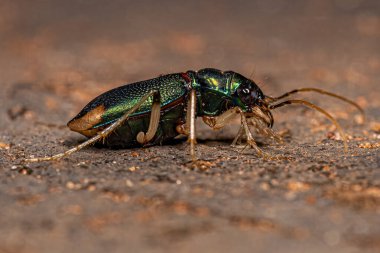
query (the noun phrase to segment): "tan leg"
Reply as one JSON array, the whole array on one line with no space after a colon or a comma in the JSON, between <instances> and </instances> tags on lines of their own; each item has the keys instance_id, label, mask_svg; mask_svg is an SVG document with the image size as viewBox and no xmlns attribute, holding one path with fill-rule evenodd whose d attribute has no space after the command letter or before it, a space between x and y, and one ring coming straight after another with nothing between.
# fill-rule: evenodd
<instances>
[{"instance_id":1,"label":"tan leg","mask_svg":"<svg viewBox=\"0 0 380 253\"><path fill-rule=\"evenodd\" d=\"M197 160L195 152L196 137L195 134L195 127L196 107L196 94L195 90L191 90L190 93L190 98L188 104L187 118L186 120L189 125L189 134L188 141L190 144L190 153L193 162Z\"/></svg>"},{"instance_id":2,"label":"tan leg","mask_svg":"<svg viewBox=\"0 0 380 253\"><path fill-rule=\"evenodd\" d=\"M267 122L264 119L257 115L253 116L255 117L251 117L247 118L247 121L249 126L253 126L256 132L261 135L269 137L279 143L283 143L282 137L277 134L270 128L267 126Z\"/></svg>"},{"instance_id":3,"label":"tan leg","mask_svg":"<svg viewBox=\"0 0 380 253\"><path fill-rule=\"evenodd\" d=\"M153 102L151 112L150 121L148 129L146 133L142 132L139 132L136 138L139 143L142 144L148 143L155 135L159 124L160 118L160 112L161 108L160 101L160 96L159 92L153 94Z\"/></svg>"},{"instance_id":4,"label":"tan leg","mask_svg":"<svg viewBox=\"0 0 380 253\"><path fill-rule=\"evenodd\" d=\"M242 124L240 124L240 127L238 132L236 136L231 144L231 146L235 147L237 143L240 139L242 137L244 128Z\"/></svg>"},{"instance_id":5,"label":"tan leg","mask_svg":"<svg viewBox=\"0 0 380 253\"><path fill-rule=\"evenodd\" d=\"M73 153L93 144L100 140L105 138L110 134L117 128L123 124L124 122L128 120L129 116L133 113L151 96L158 93L158 91L154 90L152 91L151 91L147 94L127 112L120 118L109 126L100 132L95 136L80 144L75 147L64 152L53 156L40 158L25 159L24 162L28 163L31 162L38 162L45 161L58 160Z\"/></svg>"},{"instance_id":6,"label":"tan leg","mask_svg":"<svg viewBox=\"0 0 380 253\"><path fill-rule=\"evenodd\" d=\"M207 116L203 116L202 118L204 122L205 123L209 126L215 130L221 129L222 128L235 117L237 113L235 107L228 110L222 114L218 116L214 117Z\"/></svg>"},{"instance_id":7,"label":"tan leg","mask_svg":"<svg viewBox=\"0 0 380 253\"><path fill-rule=\"evenodd\" d=\"M244 114L244 113L239 107L235 107L237 111L237 113L239 113L241 117L241 123L245 132L247 139L247 143L253 148L254 148L259 156L266 158L268 156L257 146L256 142L255 142L251 132L250 131L248 126L247 119Z\"/></svg>"},{"instance_id":8,"label":"tan leg","mask_svg":"<svg viewBox=\"0 0 380 253\"><path fill-rule=\"evenodd\" d=\"M176 129L177 133L184 135L189 136L190 132L189 134L189 129L187 127L187 123L183 124L180 124L176 126Z\"/></svg>"},{"instance_id":9,"label":"tan leg","mask_svg":"<svg viewBox=\"0 0 380 253\"><path fill-rule=\"evenodd\" d=\"M215 130L221 129L237 115L237 112L235 108L231 108L222 114L218 116L214 117L208 116L203 116L202 118L205 124L206 124ZM243 132L243 127L244 126L240 125L239 131L231 145L234 147L241 136Z\"/></svg>"},{"instance_id":10,"label":"tan leg","mask_svg":"<svg viewBox=\"0 0 380 253\"><path fill-rule=\"evenodd\" d=\"M190 96L187 106L186 115L186 122L183 124L177 125L176 127L176 131L180 134L182 134L188 136L190 135L190 120L187 120L191 118L192 108L192 103L190 102L191 98L191 93Z\"/></svg>"},{"instance_id":11,"label":"tan leg","mask_svg":"<svg viewBox=\"0 0 380 253\"><path fill-rule=\"evenodd\" d=\"M264 107L254 107L251 112L248 112L244 113L245 118L246 117L248 125L254 127L255 131L256 132L261 135L268 137L280 143L282 143L283 142L281 136L277 135L271 128L273 125L273 121L274 123L273 117L268 108ZM240 136L238 135L235 139L233 143L235 144L238 140Z\"/></svg>"},{"instance_id":12,"label":"tan leg","mask_svg":"<svg viewBox=\"0 0 380 253\"><path fill-rule=\"evenodd\" d=\"M238 107L235 107L228 110L222 114L216 117L203 117L203 121L208 125L214 129L219 129L223 127L229 122L238 114L240 115L241 119L241 125L239 131L232 144L233 145L235 145L238 140L242 135L244 130L244 132L247 138L247 142L251 147L255 149L258 154L258 155L263 156L265 157L264 153L257 145L248 126L247 118L246 117L243 111Z\"/></svg>"}]
</instances>

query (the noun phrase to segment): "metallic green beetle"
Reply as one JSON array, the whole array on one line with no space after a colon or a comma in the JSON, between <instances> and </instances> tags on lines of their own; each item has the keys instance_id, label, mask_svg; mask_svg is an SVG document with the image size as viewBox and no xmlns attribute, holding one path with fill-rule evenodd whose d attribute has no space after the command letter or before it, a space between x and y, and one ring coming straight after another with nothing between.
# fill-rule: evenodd
<instances>
[{"instance_id":1,"label":"metallic green beetle","mask_svg":"<svg viewBox=\"0 0 380 253\"><path fill-rule=\"evenodd\" d=\"M238 73L231 71L222 71L210 68L206 68L198 71L190 71L165 75L152 79L122 86L106 92L97 97L85 106L67 125L70 129L89 137L87 141L65 152L49 157L28 159L25 161L31 162L53 160L59 159L90 145L99 142L110 147L131 147L140 145L144 146L162 144L174 138L180 134L187 135L190 143L190 151L193 161L196 161L195 148L196 139L195 124L195 117L202 117L204 122L213 129L220 129L230 122L237 114L241 118L241 127L233 143L234 144L241 138L245 136L248 145L255 149L258 154L262 156L265 154L257 147L249 127L254 127L256 131L277 140L281 139L271 129L274 121L271 110L287 104L301 104L317 110L322 113L334 123L344 139L345 148L347 150L346 137L337 121L328 113L319 107L305 100L294 100L279 101L297 92L312 91L337 98L356 106L362 114L364 112L355 102L336 94L316 88L303 88L294 90L277 97L265 96L256 83Z\"/></svg>"}]
</instances>

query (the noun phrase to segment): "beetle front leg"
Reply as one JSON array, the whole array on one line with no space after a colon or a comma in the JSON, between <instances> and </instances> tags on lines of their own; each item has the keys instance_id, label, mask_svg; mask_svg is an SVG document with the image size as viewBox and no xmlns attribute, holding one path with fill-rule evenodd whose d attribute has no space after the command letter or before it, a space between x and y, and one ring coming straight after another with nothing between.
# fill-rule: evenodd
<instances>
[{"instance_id":1,"label":"beetle front leg","mask_svg":"<svg viewBox=\"0 0 380 253\"><path fill-rule=\"evenodd\" d=\"M244 130L247 139L247 143L253 148L255 149L259 156L266 158L267 156L257 145L250 131L247 120L246 116L245 116L243 111L238 107L235 107L228 110L222 114L216 117L208 117L206 116L202 118L204 122L215 130L219 129L223 127L229 122L238 114L241 116L241 125L239 131L232 144L235 145L238 140L242 135Z\"/></svg>"},{"instance_id":2,"label":"beetle front leg","mask_svg":"<svg viewBox=\"0 0 380 253\"><path fill-rule=\"evenodd\" d=\"M38 158L25 159L24 162L36 162L47 161L58 160L62 158L80 150L95 143L100 140L105 138L111 134L114 130L120 126L126 121L128 120L129 116L139 109L142 104L148 99L152 96L156 96L154 95L159 93L155 90L150 91L150 92L140 99L141 100L132 107L132 108L116 121L100 132L95 136L80 144L75 147L64 152L53 156L48 157Z\"/></svg>"},{"instance_id":3,"label":"beetle front leg","mask_svg":"<svg viewBox=\"0 0 380 253\"><path fill-rule=\"evenodd\" d=\"M203 116L202 118L204 122L205 123L209 126L215 130L221 129L222 128L235 117L236 117L237 111L236 112L236 107L235 107L226 111L220 115L218 116L213 117L207 116Z\"/></svg>"},{"instance_id":4,"label":"beetle front leg","mask_svg":"<svg viewBox=\"0 0 380 253\"><path fill-rule=\"evenodd\" d=\"M236 117L238 113L236 109L235 108L231 108L222 114L216 117L204 116L202 118L205 124L206 124L212 128L213 130L217 130L222 128L227 124L235 117ZM240 138L242 136L244 127L241 124L238 132L231 145L231 146L235 146L237 142Z\"/></svg>"},{"instance_id":5,"label":"beetle front leg","mask_svg":"<svg viewBox=\"0 0 380 253\"><path fill-rule=\"evenodd\" d=\"M235 147L237 143L240 139L242 136L244 128L241 124L238 131L238 132L236 136L231 144L232 147Z\"/></svg>"},{"instance_id":6,"label":"beetle front leg","mask_svg":"<svg viewBox=\"0 0 380 253\"><path fill-rule=\"evenodd\" d=\"M257 145L248 126L247 119L244 114L244 113L240 108L236 107L235 107L237 112L240 114L241 118L241 123L245 132L247 140L247 142L251 147L255 149L258 155L264 158L267 158L267 156Z\"/></svg>"}]
</instances>

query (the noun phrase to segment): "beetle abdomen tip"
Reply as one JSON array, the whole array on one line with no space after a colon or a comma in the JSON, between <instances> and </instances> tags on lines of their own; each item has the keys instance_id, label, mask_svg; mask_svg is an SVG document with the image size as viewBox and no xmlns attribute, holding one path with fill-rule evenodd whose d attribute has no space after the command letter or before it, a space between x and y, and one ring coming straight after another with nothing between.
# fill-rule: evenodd
<instances>
[{"instance_id":1,"label":"beetle abdomen tip","mask_svg":"<svg viewBox=\"0 0 380 253\"><path fill-rule=\"evenodd\" d=\"M101 105L97 107L86 113L82 116L78 116L82 114L83 113L80 113L66 124L72 131L78 132L86 136L92 136L98 131L92 128L94 127L94 126L102 122L102 116L104 115L105 109L104 105Z\"/></svg>"}]
</instances>

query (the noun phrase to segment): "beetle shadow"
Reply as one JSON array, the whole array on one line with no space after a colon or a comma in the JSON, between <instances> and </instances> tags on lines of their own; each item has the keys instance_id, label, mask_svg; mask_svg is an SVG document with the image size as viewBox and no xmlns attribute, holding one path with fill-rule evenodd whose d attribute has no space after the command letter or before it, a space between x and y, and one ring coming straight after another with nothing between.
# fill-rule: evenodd
<instances>
[{"instance_id":1,"label":"beetle shadow","mask_svg":"<svg viewBox=\"0 0 380 253\"><path fill-rule=\"evenodd\" d=\"M157 145L153 144L148 144L143 146L139 144L132 145L128 147L122 146L114 146L110 147L102 143L98 142L86 148L91 148L93 147L97 149L111 149L115 150L122 149L145 148ZM219 143L229 145L231 145L234 139L226 137L228 138L223 138L215 139L213 138L197 139L197 143L201 144L214 143ZM79 145L87 140L86 138L70 137L63 141L62 145L69 149ZM166 141L158 145L163 146L180 145L187 142L187 136L175 138ZM269 143L261 138L257 138L259 139L255 140L258 146L264 146Z\"/></svg>"},{"instance_id":2,"label":"beetle shadow","mask_svg":"<svg viewBox=\"0 0 380 253\"><path fill-rule=\"evenodd\" d=\"M144 148L153 146L157 146L157 144L150 144L142 145L136 142L137 143L127 146L123 145L119 145L107 146L107 145L100 142L98 142L94 144L87 147L93 147L97 149L110 149L114 150L125 149ZM88 140L89 139L78 137L69 137L63 141L62 145L69 149L79 145ZM187 138L188 137L181 137L177 138L174 138L170 140L168 140L162 143L158 144L158 146L162 146L179 145L186 142Z\"/></svg>"},{"instance_id":3,"label":"beetle shadow","mask_svg":"<svg viewBox=\"0 0 380 253\"><path fill-rule=\"evenodd\" d=\"M146 148L153 146L157 146L157 144L148 144L143 146L137 143L128 147L124 146L108 146L100 142L98 142L93 145L88 146L87 148L105 149L118 150L123 149ZM231 146L232 142L233 142L234 138L229 137L219 138L218 139L212 138L201 138L197 139L197 143L204 145L207 145L207 143L224 144L227 146ZM69 149L75 147L79 145L88 139L84 137L69 137L63 141L62 145ZM187 142L187 136L178 136L178 137L171 139L159 144L158 146L174 146L183 144ZM255 138L256 144L260 147L270 145L270 141L266 140L265 137L258 136ZM241 144L244 145L244 139Z\"/></svg>"},{"instance_id":4,"label":"beetle shadow","mask_svg":"<svg viewBox=\"0 0 380 253\"><path fill-rule=\"evenodd\" d=\"M62 144L64 146L67 148L73 148L75 146L79 145L87 140L86 138L78 137L80 138L76 137L70 137L66 139L65 139Z\"/></svg>"}]
</instances>

